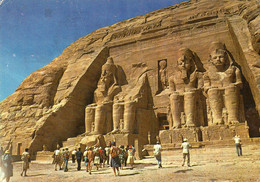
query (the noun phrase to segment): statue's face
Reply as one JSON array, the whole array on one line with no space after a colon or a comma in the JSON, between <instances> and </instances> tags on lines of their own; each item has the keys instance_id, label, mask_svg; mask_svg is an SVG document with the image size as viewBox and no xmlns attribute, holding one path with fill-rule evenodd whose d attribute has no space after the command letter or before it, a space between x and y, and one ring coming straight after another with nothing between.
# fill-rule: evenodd
<instances>
[{"instance_id":1,"label":"statue's face","mask_svg":"<svg viewBox=\"0 0 260 182\"><path fill-rule=\"evenodd\" d=\"M190 70L191 66L191 60L187 57L184 55L182 55L178 60L178 68L181 70L185 69L186 70Z\"/></svg>"},{"instance_id":2,"label":"statue's face","mask_svg":"<svg viewBox=\"0 0 260 182\"><path fill-rule=\"evenodd\" d=\"M216 66L217 67L223 67L225 65L226 61L226 57L224 51L220 51L222 52L218 51L219 52L214 51L211 53L211 60L212 64Z\"/></svg>"}]
</instances>

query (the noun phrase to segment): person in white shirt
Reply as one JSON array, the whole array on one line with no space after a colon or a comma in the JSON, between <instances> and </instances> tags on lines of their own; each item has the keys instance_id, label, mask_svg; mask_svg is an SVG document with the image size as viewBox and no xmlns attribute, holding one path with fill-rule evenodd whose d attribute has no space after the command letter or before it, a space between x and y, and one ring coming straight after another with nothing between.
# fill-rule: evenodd
<instances>
[{"instance_id":1,"label":"person in white shirt","mask_svg":"<svg viewBox=\"0 0 260 182\"><path fill-rule=\"evenodd\" d=\"M57 167L59 164L59 169L61 170L62 161L61 157L61 153L59 147L57 147L57 148L54 152L53 157L54 157L55 171L57 171Z\"/></svg>"},{"instance_id":2,"label":"person in white shirt","mask_svg":"<svg viewBox=\"0 0 260 182\"><path fill-rule=\"evenodd\" d=\"M75 159L76 155L77 149L74 149L72 152L72 163L75 163L75 161L76 157Z\"/></svg>"},{"instance_id":3,"label":"person in white shirt","mask_svg":"<svg viewBox=\"0 0 260 182\"><path fill-rule=\"evenodd\" d=\"M237 135L232 139L234 139L237 153L238 156L242 156L242 155L241 140L239 135Z\"/></svg>"},{"instance_id":4,"label":"person in white shirt","mask_svg":"<svg viewBox=\"0 0 260 182\"><path fill-rule=\"evenodd\" d=\"M158 167L158 168L162 168L161 159L161 150L162 148L159 141L158 140L155 146L154 144L154 155L157 161Z\"/></svg>"},{"instance_id":5,"label":"person in white shirt","mask_svg":"<svg viewBox=\"0 0 260 182\"><path fill-rule=\"evenodd\" d=\"M182 145L181 146L183 149L183 161L182 166L184 166L186 158L187 156L187 164L190 168L190 157L189 148L191 148L191 146L189 142L188 144L186 137L183 141Z\"/></svg>"}]
</instances>

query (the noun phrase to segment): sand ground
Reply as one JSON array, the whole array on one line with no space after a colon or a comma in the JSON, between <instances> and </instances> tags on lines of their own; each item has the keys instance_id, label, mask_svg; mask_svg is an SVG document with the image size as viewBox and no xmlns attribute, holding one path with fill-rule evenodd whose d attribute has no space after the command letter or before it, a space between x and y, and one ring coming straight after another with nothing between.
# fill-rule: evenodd
<instances>
[{"instance_id":1,"label":"sand ground","mask_svg":"<svg viewBox=\"0 0 260 182\"><path fill-rule=\"evenodd\" d=\"M151 157L147 157L142 160L135 160L135 167L132 171L129 167L124 167L124 169L120 171L120 176L114 176L111 168L109 167L103 168L97 171L95 167L91 175L85 171L85 167L82 161L82 171L76 171L76 164L69 163L69 172L58 171L54 171L54 166L48 161L32 161L30 168L28 172L28 177L20 177L21 167L21 162L14 163L14 175L10 180L14 182L53 182L59 181L70 182L97 181L104 182L108 181L119 182L129 182L127 181L136 182L153 182L166 181L164 182L179 181L183 182L210 181L210 182L217 181L245 181L260 182L260 144L258 145L253 145L243 146L243 156L238 157L236 154L235 147L225 147L219 148L215 147L195 149L191 149L191 167L185 166L181 167L182 161L182 150L168 151L163 151L162 156L163 168L158 169L155 158Z\"/></svg>"}]
</instances>

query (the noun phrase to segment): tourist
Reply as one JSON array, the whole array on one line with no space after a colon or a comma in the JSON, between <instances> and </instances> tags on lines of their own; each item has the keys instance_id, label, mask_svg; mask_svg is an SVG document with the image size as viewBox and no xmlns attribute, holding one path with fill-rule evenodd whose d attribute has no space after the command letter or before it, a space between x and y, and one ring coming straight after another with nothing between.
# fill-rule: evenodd
<instances>
[{"instance_id":1,"label":"tourist","mask_svg":"<svg viewBox=\"0 0 260 182\"><path fill-rule=\"evenodd\" d=\"M129 145L127 145L125 151L126 152L125 159L125 166L127 166L127 161L128 155Z\"/></svg>"},{"instance_id":2,"label":"tourist","mask_svg":"<svg viewBox=\"0 0 260 182\"><path fill-rule=\"evenodd\" d=\"M154 158L155 156L158 166L158 168L162 168L162 165L161 162L162 164L161 159L161 150L162 148L159 141L158 140L155 146L154 144L154 153L153 151L154 154Z\"/></svg>"},{"instance_id":3,"label":"tourist","mask_svg":"<svg viewBox=\"0 0 260 182\"><path fill-rule=\"evenodd\" d=\"M106 159L108 167L109 166L111 157L110 156L110 150L111 146L106 146L105 149Z\"/></svg>"},{"instance_id":4,"label":"tourist","mask_svg":"<svg viewBox=\"0 0 260 182\"><path fill-rule=\"evenodd\" d=\"M97 170L99 169L100 165L100 158L101 160L100 156L100 152L98 147L95 147L93 151L94 153L94 165L96 166Z\"/></svg>"},{"instance_id":5,"label":"tourist","mask_svg":"<svg viewBox=\"0 0 260 182\"><path fill-rule=\"evenodd\" d=\"M123 164L125 164L125 160L126 152L123 145L120 145L119 148L120 150L119 157L121 165L121 169L123 169Z\"/></svg>"},{"instance_id":6,"label":"tourist","mask_svg":"<svg viewBox=\"0 0 260 182\"><path fill-rule=\"evenodd\" d=\"M135 150L130 144L128 152L127 164L130 164L131 169L133 169L134 162L134 158Z\"/></svg>"},{"instance_id":7,"label":"tourist","mask_svg":"<svg viewBox=\"0 0 260 182\"><path fill-rule=\"evenodd\" d=\"M189 144L186 138L185 139L184 137L183 142L181 146L183 149L183 161L182 166L184 166L186 158L187 156L187 164L189 168L190 166L190 157L189 148L191 147L190 142Z\"/></svg>"},{"instance_id":8,"label":"tourist","mask_svg":"<svg viewBox=\"0 0 260 182\"><path fill-rule=\"evenodd\" d=\"M100 169L103 165L103 169L105 166L105 159L106 161L105 151L101 148L103 147L99 147L100 159Z\"/></svg>"},{"instance_id":9,"label":"tourist","mask_svg":"<svg viewBox=\"0 0 260 182\"><path fill-rule=\"evenodd\" d=\"M110 150L111 160L111 166L113 170L115 177L116 175L116 171L117 169L117 173L118 177L120 175L119 171L119 167L121 167L121 165L118 154L119 154L119 150L117 146L116 148L116 143L114 142L112 142L112 145Z\"/></svg>"},{"instance_id":10,"label":"tourist","mask_svg":"<svg viewBox=\"0 0 260 182\"><path fill-rule=\"evenodd\" d=\"M59 148L59 147L58 145L56 150L55 150L53 155L54 157L55 171L57 171L57 165L59 165L59 169L60 171L62 166L63 160L61 154L61 152Z\"/></svg>"},{"instance_id":11,"label":"tourist","mask_svg":"<svg viewBox=\"0 0 260 182\"><path fill-rule=\"evenodd\" d=\"M30 150L27 148L26 147L25 152L22 153L21 159L23 162L22 167L22 171L21 175L22 177L24 173L24 176L27 176L27 174L26 174L28 169L29 169L30 156L28 151Z\"/></svg>"},{"instance_id":12,"label":"tourist","mask_svg":"<svg viewBox=\"0 0 260 182\"><path fill-rule=\"evenodd\" d=\"M2 167L4 174L3 181L5 178L6 182L9 182L10 181L10 177L14 176L13 175L13 167L12 162L13 160L10 154L10 151L8 150L6 150L2 157Z\"/></svg>"},{"instance_id":13,"label":"tourist","mask_svg":"<svg viewBox=\"0 0 260 182\"><path fill-rule=\"evenodd\" d=\"M78 151L76 153L76 158L78 166L77 169L79 172L81 169L81 163L83 155L83 153L82 153L80 148L78 148Z\"/></svg>"},{"instance_id":14,"label":"tourist","mask_svg":"<svg viewBox=\"0 0 260 182\"><path fill-rule=\"evenodd\" d=\"M86 146L85 151L83 154L85 164L86 168L86 172L88 172L88 162L89 162L87 154L88 150L88 146L87 148Z\"/></svg>"},{"instance_id":15,"label":"tourist","mask_svg":"<svg viewBox=\"0 0 260 182\"><path fill-rule=\"evenodd\" d=\"M88 165L89 174L91 174L92 167L92 163L94 159L94 156L93 149L94 148L90 147L87 153Z\"/></svg>"},{"instance_id":16,"label":"tourist","mask_svg":"<svg viewBox=\"0 0 260 182\"><path fill-rule=\"evenodd\" d=\"M72 163L75 163L75 160L77 149L74 149L72 152Z\"/></svg>"},{"instance_id":17,"label":"tourist","mask_svg":"<svg viewBox=\"0 0 260 182\"><path fill-rule=\"evenodd\" d=\"M239 135L237 135L233 138L235 142L235 145L237 153L238 156L242 156L242 149L241 144L241 140Z\"/></svg>"},{"instance_id":18,"label":"tourist","mask_svg":"<svg viewBox=\"0 0 260 182\"><path fill-rule=\"evenodd\" d=\"M64 164L65 162L64 172L67 172L68 170L68 163L70 154L69 153L68 148L67 147L64 153L63 152L63 157L65 161Z\"/></svg>"},{"instance_id":19,"label":"tourist","mask_svg":"<svg viewBox=\"0 0 260 182\"><path fill-rule=\"evenodd\" d=\"M65 165L65 161L66 161L64 154L65 153L65 149L62 149L61 154L62 158L61 165L62 167L60 168L64 169Z\"/></svg>"}]
</instances>

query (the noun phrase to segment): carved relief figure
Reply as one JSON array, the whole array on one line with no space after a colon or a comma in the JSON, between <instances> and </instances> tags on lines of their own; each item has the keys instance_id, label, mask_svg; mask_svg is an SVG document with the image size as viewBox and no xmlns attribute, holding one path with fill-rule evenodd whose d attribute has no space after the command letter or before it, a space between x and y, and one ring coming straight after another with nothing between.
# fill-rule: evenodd
<instances>
[{"instance_id":1,"label":"carved relief figure","mask_svg":"<svg viewBox=\"0 0 260 182\"><path fill-rule=\"evenodd\" d=\"M184 126L190 127L194 127L202 124L197 121L204 121L203 113L199 113L202 109L197 108L196 102L199 102L200 99L199 96L200 95L199 90L203 85L202 73L204 69L198 57L194 52L189 49L179 49L179 58L177 62L177 71L174 75L170 77L169 81L169 85L171 93L170 98L170 108L171 120L172 124L169 125L173 128L181 128L181 122L186 122ZM202 118L197 118L198 115Z\"/></svg>"},{"instance_id":2,"label":"carved relief figure","mask_svg":"<svg viewBox=\"0 0 260 182\"><path fill-rule=\"evenodd\" d=\"M167 68L167 64L166 60L163 60L159 61L159 91L166 90L164 89L168 88L168 79Z\"/></svg>"},{"instance_id":3,"label":"carved relief figure","mask_svg":"<svg viewBox=\"0 0 260 182\"><path fill-rule=\"evenodd\" d=\"M234 124L239 122L239 116L240 90L242 87L241 74L239 69L235 66L233 61L230 56L230 53L226 49L225 45L219 42L213 42L210 48L209 68L204 76L204 86L205 92L207 96L210 112L212 113L212 123L208 123L214 125L224 124L224 120L226 120L227 124Z\"/></svg>"}]
</instances>

